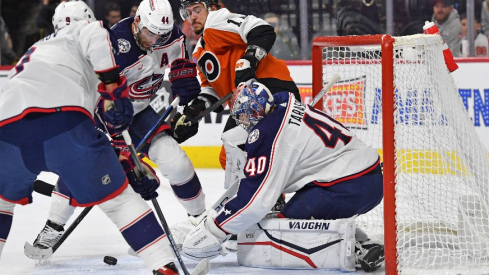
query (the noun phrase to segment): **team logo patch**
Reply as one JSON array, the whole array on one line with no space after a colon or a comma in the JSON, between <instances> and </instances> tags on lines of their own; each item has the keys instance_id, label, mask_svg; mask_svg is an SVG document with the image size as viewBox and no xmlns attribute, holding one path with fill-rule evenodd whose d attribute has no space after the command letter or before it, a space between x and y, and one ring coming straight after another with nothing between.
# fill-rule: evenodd
<instances>
[{"instance_id":1,"label":"team logo patch","mask_svg":"<svg viewBox=\"0 0 489 275\"><path fill-rule=\"evenodd\" d=\"M260 130L256 129L254 130L249 134L248 138L248 142L249 144L253 143L258 140L259 136L259 131Z\"/></svg>"},{"instance_id":2,"label":"team logo patch","mask_svg":"<svg viewBox=\"0 0 489 275\"><path fill-rule=\"evenodd\" d=\"M108 174L104 176L103 176L101 180L103 185L107 185L107 184L111 183L111 180L109 175Z\"/></svg>"},{"instance_id":3,"label":"team logo patch","mask_svg":"<svg viewBox=\"0 0 489 275\"><path fill-rule=\"evenodd\" d=\"M130 51L131 47L131 46L130 42L124 39L118 39L118 44L119 52L122 53L126 53Z\"/></svg>"}]
</instances>

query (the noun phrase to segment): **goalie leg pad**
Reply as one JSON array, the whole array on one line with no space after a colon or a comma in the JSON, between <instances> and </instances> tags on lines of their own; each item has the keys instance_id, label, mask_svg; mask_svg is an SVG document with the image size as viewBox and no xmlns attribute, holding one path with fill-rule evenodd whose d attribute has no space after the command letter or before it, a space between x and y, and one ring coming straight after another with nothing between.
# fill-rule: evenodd
<instances>
[{"instance_id":1,"label":"goalie leg pad","mask_svg":"<svg viewBox=\"0 0 489 275\"><path fill-rule=\"evenodd\" d=\"M151 270L155 270L168 263L174 261L174 255L165 233L159 224L153 212L147 203L131 188L126 188L123 193L115 198L103 203L99 205L100 209L116 224L125 239L132 248Z\"/></svg>"},{"instance_id":2,"label":"goalie leg pad","mask_svg":"<svg viewBox=\"0 0 489 275\"><path fill-rule=\"evenodd\" d=\"M11 228L13 218L13 214L15 205L14 203L8 202L0 198L0 256L1 258L2 251L5 244Z\"/></svg>"},{"instance_id":3,"label":"goalie leg pad","mask_svg":"<svg viewBox=\"0 0 489 275\"><path fill-rule=\"evenodd\" d=\"M175 194L179 201L186 210L189 215L199 215L205 211L205 195L202 191L202 187L200 181L196 175L192 163L186 154L175 140L165 132L164 132L154 137L149 149L149 156L151 160L157 164L163 176L168 179Z\"/></svg>"},{"instance_id":4,"label":"goalie leg pad","mask_svg":"<svg viewBox=\"0 0 489 275\"><path fill-rule=\"evenodd\" d=\"M343 271L355 271L355 219L321 220L268 219L261 222L238 234L238 249L237 254L239 264L245 266L271 268L298 269L339 269Z\"/></svg>"}]
</instances>

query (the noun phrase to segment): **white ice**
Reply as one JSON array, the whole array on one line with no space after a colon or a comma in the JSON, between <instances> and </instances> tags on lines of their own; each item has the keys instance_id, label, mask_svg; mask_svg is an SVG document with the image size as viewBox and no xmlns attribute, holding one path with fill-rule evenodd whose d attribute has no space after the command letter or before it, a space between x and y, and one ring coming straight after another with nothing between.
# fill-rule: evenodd
<instances>
[{"instance_id":1,"label":"white ice","mask_svg":"<svg viewBox=\"0 0 489 275\"><path fill-rule=\"evenodd\" d=\"M26 206L16 206L12 228L0 260L0 274L123 274L151 274L151 270L146 267L141 259L127 254L128 246L117 229L103 213L96 207L92 210L60 247L53 256L51 260L41 265L25 256L23 250L24 243L27 241L32 244L37 235L45 224L51 198L33 192L34 203ZM284 270L255 268L240 266L237 261L235 253L231 253L224 257L219 257L211 260L211 271L207 274L255 274L259 275L272 274L278 275L297 274L345 274L337 270ZM186 219L186 213L182 206L176 200L166 180L162 178L158 201L169 225ZM206 197L206 203L209 207L223 192L224 171L220 169L197 169L197 173L202 183ZM115 266L108 266L102 261L105 255L116 257L118 261ZM184 258L187 269L191 272L197 262ZM77 209L74 215L68 224L80 213L82 209ZM42 178L53 182L53 178L46 174ZM384 266L379 271L369 274L384 274ZM357 271L352 274L366 274L362 271Z\"/></svg>"}]
</instances>

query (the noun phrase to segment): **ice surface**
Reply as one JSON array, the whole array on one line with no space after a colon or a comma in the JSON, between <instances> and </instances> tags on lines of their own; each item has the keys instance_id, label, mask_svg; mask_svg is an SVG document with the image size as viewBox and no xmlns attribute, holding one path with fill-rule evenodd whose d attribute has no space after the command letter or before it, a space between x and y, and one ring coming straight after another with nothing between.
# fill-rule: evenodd
<instances>
[{"instance_id":1,"label":"ice surface","mask_svg":"<svg viewBox=\"0 0 489 275\"><path fill-rule=\"evenodd\" d=\"M16 206L12 228L0 260L0 274L132 274L151 274L151 272L139 258L127 255L128 246L117 229L103 213L97 207L93 209L55 253L50 261L41 265L25 256L23 250L23 246L26 241L32 243L41 229L45 224L50 203L50 198L34 193L34 202L26 206ZM237 262L236 253L230 253L226 256L211 260L211 270L208 274L255 274L259 275L270 274L282 275L293 274L345 274L339 271L325 270L285 270L254 268L240 266ZM169 225L186 219L186 212L177 201L172 192L167 181L162 178L158 201ZM220 169L196 169L203 186L206 197L206 203L209 207L223 192L224 172ZM104 263L102 258L107 255L118 258L117 266L109 266ZM191 271L195 266L197 262L184 258L187 269ZM43 179L53 182L53 178L47 174L43 174ZM82 209L76 209L75 214L69 222L80 213ZM384 274L384 266L378 272L369 274ZM364 271L358 271L353 274L364 274Z\"/></svg>"}]
</instances>

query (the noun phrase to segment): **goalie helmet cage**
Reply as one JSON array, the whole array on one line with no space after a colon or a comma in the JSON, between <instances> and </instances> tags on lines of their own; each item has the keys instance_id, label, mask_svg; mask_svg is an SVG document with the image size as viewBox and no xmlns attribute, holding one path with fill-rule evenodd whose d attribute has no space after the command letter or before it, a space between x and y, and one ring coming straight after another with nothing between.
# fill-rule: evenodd
<instances>
[{"instance_id":1,"label":"goalie helmet cage","mask_svg":"<svg viewBox=\"0 0 489 275\"><path fill-rule=\"evenodd\" d=\"M384 239L386 257L385 264L386 274L487 274L489 267L489 224L488 220L489 198L488 151L479 139L456 86L444 63L441 37L434 35L419 34L405 37L393 37L386 35L331 37L318 37L313 40L313 95L314 97L335 73L342 78L324 96L317 106L351 130L371 147L378 148L383 163L384 185L384 198L381 204L371 211L357 218L357 227L364 229L372 239Z\"/></svg>"}]
</instances>

